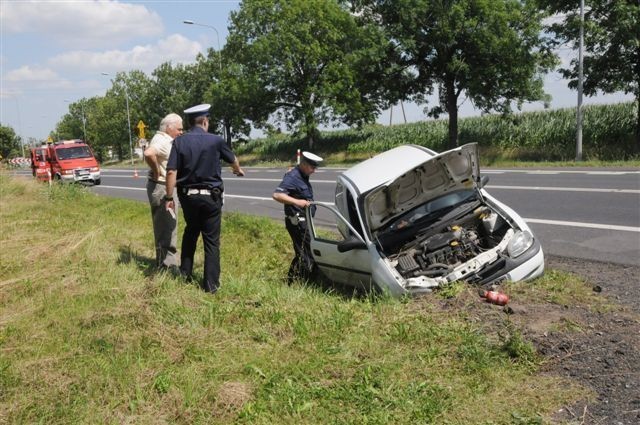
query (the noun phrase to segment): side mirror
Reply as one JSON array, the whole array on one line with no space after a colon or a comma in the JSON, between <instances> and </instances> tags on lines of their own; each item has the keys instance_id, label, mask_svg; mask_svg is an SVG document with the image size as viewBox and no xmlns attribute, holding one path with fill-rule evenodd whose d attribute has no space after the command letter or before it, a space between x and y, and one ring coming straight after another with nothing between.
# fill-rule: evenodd
<instances>
[{"instance_id":1,"label":"side mirror","mask_svg":"<svg viewBox=\"0 0 640 425\"><path fill-rule=\"evenodd\" d=\"M486 186L488 184L489 180L489 176L487 175L482 175L481 179L480 177L480 182L479 187L482 188Z\"/></svg>"},{"instance_id":2,"label":"side mirror","mask_svg":"<svg viewBox=\"0 0 640 425\"><path fill-rule=\"evenodd\" d=\"M356 237L352 235L337 244L337 248L339 252L343 253L355 249L366 249L366 245L361 240Z\"/></svg>"}]
</instances>

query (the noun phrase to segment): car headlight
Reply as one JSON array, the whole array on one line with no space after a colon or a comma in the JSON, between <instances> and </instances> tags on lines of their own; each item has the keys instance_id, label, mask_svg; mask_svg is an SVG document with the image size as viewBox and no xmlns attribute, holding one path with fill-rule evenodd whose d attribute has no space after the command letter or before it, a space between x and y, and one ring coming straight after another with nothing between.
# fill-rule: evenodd
<instances>
[{"instance_id":1,"label":"car headlight","mask_svg":"<svg viewBox=\"0 0 640 425\"><path fill-rule=\"evenodd\" d=\"M533 243L533 237L531 233L527 231L517 231L508 243L507 248L508 255L512 258L516 258L522 254L528 249L530 248Z\"/></svg>"}]
</instances>

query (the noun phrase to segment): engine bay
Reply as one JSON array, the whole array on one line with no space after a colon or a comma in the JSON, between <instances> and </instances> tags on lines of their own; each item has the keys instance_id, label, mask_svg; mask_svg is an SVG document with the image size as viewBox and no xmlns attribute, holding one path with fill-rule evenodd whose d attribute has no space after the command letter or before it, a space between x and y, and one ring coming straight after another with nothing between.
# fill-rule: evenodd
<instances>
[{"instance_id":1,"label":"engine bay","mask_svg":"<svg viewBox=\"0 0 640 425\"><path fill-rule=\"evenodd\" d=\"M400 245L399 249L393 254L387 256L400 275L407 279L419 277L436 278L449 275L457 267L500 244L503 238L510 227L503 218L486 206L482 205L448 225L434 228L424 232L419 232L407 242Z\"/></svg>"}]
</instances>

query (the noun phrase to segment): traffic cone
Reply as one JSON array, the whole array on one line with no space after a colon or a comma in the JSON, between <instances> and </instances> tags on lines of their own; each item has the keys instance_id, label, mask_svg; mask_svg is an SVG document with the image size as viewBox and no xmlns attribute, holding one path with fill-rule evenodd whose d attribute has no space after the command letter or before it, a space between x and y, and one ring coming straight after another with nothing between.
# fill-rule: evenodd
<instances>
[{"instance_id":1,"label":"traffic cone","mask_svg":"<svg viewBox=\"0 0 640 425\"><path fill-rule=\"evenodd\" d=\"M133 177L135 178L138 178L139 176L136 168L134 168L134 173Z\"/></svg>"}]
</instances>

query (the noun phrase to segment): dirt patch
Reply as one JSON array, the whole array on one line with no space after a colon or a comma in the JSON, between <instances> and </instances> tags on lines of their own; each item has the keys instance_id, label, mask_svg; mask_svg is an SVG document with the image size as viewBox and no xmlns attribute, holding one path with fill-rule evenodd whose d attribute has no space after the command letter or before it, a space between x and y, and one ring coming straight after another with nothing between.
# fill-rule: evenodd
<instances>
[{"instance_id":1,"label":"dirt patch","mask_svg":"<svg viewBox=\"0 0 640 425\"><path fill-rule=\"evenodd\" d=\"M240 382L225 382L219 388L216 396L214 408L217 416L228 418L235 417L244 405L246 403L252 399L252 391L250 385Z\"/></svg>"},{"instance_id":2,"label":"dirt patch","mask_svg":"<svg viewBox=\"0 0 640 425\"><path fill-rule=\"evenodd\" d=\"M592 390L594 396L569 406L564 406L552 417L552 423L563 424L614 425L640 424L640 281L640 267L551 256L546 259L546 268L568 272L579 277L596 297L608 297L599 305L574 303L566 305L514 294L506 308L485 303L475 291L468 290L451 299L436 301L438 308L457 311L464 311L468 318L484 329L490 337L500 332L500 323L507 317L543 357L541 373L565 377Z\"/></svg>"},{"instance_id":3,"label":"dirt patch","mask_svg":"<svg viewBox=\"0 0 640 425\"><path fill-rule=\"evenodd\" d=\"M534 332L530 335L539 351L547 359L543 371L572 378L593 389L597 395L593 401L584 400L573 406L566 406L556 416L557 422L571 422L589 424L640 424L640 281L640 267L588 261L552 256L547 259L547 267L573 273L581 277L598 292L620 304L621 309L603 313L590 311L585 307L573 307L569 309L557 305L555 309L564 309L560 325L545 332ZM526 319L532 323L540 316L536 314Z\"/></svg>"}]
</instances>

